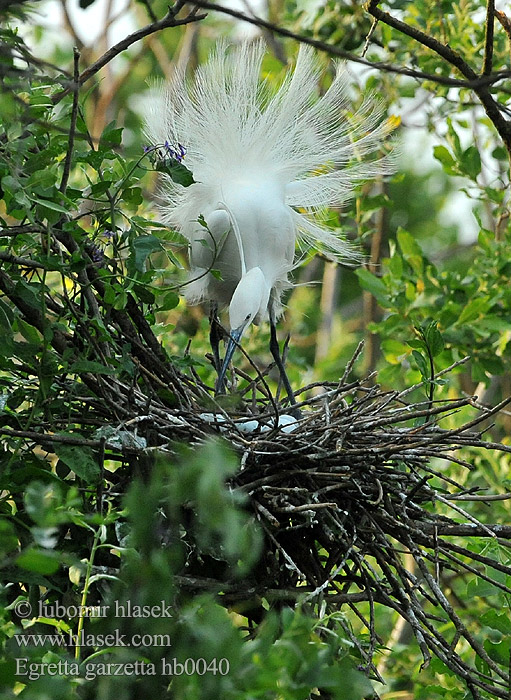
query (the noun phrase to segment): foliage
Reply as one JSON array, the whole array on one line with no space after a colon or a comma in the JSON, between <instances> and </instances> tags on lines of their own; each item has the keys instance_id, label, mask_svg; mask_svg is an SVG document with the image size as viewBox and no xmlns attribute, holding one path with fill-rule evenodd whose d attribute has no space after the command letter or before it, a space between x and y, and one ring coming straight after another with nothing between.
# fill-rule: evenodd
<instances>
[{"instance_id":1,"label":"foliage","mask_svg":"<svg viewBox=\"0 0 511 700\"><path fill-rule=\"evenodd\" d=\"M188 526L202 556L226 562L240 575L239 563L250 564L257 557L260 538L252 519L225 488L222 478L239 466L231 454L213 442L197 453L184 449L178 462L159 461L148 482L135 481L128 490L123 510L113 497L105 500L103 513L82 513L77 488L62 479L29 482L25 498L27 517L24 524L40 546L37 550L30 544L3 570L3 579L43 586L44 596L20 594L8 607L22 613L30 602L40 614L24 615L20 625L5 621L1 636L6 655L1 681L5 690L15 685L15 678L27 684L18 696L36 700L55 693L60 697L132 697L133 676L142 677L145 692L173 698L215 696L230 698L274 697L276 692L289 699L308 698L311 686L330 690L332 698L363 698L372 688L348 654L351 644L341 636L327 635L312 618L288 607L268 615L248 641L237 623L211 595L190 596L180 582L185 552L191 541L184 538L182 508L193 516ZM9 520L4 520L4 554L14 551L19 535ZM83 607L93 612L85 618L69 619L69 612ZM28 636L46 635L44 647L33 646ZM77 558L85 542L91 547L88 561ZM67 670L57 682L51 663ZM61 536L67 530L76 544L66 543ZM118 642L117 647L101 641L110 637ZM114 573L116 558L120 560L120 573ZM122 667L127 672L117 675L114 669Z\"/></svg>"},{"instance_id":2,"label":"foliage","mask_svg":"<svg viewBox=\"0 0 511 700\"><path fill-rule=\"evenodd\" d=\"M364 619L381 633L382 697L408 692L415 698L465 698L458 680L439 658L423 670L418 642L386 633L398 617L372 601L332 614L323 603L293 605L265 597L221 605L240 581L256 580L264 538L249 503L225 485L242 467L222 442L204 442L200 431L188 447L170 441L166 450L153 451L161 405L174 418L177 439L188 393L208 411L214 373L208 358L207 320L179 302L185 259L182 239L157 221L151 202L159 197L155 172L164 169L186 186L191 183L189 170L175 157L177 144L146 150L140 133L148 77L169 74L180 60L196 67L217 35L233 32L217 12L204 21L175 7L167 30L153 33L115 55L83 83L76 82L101 55L103 40L84 45L77 34L48 53L48 31L23 3L3 3L0 58L0 329L0 429L0 566L1 578L0 639L5 657L0 666L1 697L44 698L212 697L233 698L365 698L372 693L359 648L371 645ZM290 378L296 388L315 378L337 382L360 339L376 344L364 369L378 369L383 388L402 390L417 384L414 395L430 404L477 390L483 400L494 403L510 394L510 265L508 144L501 120L506 120L506 82L498 78L509 58L509 25L498 15L490 56L483 0L387 2L384 9L410 29L405 33L382 17L368 40L374 17L360 5L337 0L318 2L270 2L273 22L360 59L381 62L392 70L355 72L354 104L368 92L380 94L394 114L403 114L403 132L417 125L433 139L431 162L419 172L403 171L390 183L365 184L345 211L326 213L333 228L342 228L366 246L369 265L357 271L343 270L329 308L317 287L296 287L290 294L284 328L293 335L288 357ZM481 563L470 576L453 566L437 572L446 596L483 646L476 667L490 676L509 662L509 550L506 543L482 538L469 543ZM509 491L508 458L475 450L465 453L465 462L434 466L469 494ZM49 610L57 603L67 606L152 606L165 612L152 617L78 617ZM456 223L445 225L445 204L456 189L474 209L479 232L477 241L467 240ZM486 526L510 521L509 500L464 502L463 510ZM167 644L126 647L100 643L99 634L168 635ZM490 88L462 79L434 42L452 49L471 70L494 78ZM25 684L13 659L23 657L33 664L78 664L78 672L35 673ZM143 674L140 669L205 658L207 673ZM166 2L136 3L130 10L139 27L166 15ZM282 78L281 56L295 43L274 41L264 67L269 81ZM267 365L267 332L259 329L246 341L247 352L260 368ZM197 593L193 578L206 568L221 587ZM301 283L319 277L326 268L315 259L296 273ZM38 647L20 642L20 634L55 634L54 643ZM491 438L508 443L509 414L501 414ZM137 664L138 674L105 672L104 663ZM462 408L445 419L451 430L459 429L466 415ZM447 381L440 372L468 355ZM48 614L25 615L26 607L48 606ZM328 353L318 353L320 334L329 336ZM76 634L97 635L89 644L78 646ZM493 119L485 89L499 109ZM398 75L395 68L406 67L416 75ZM240 369L253 372L251 365L240 358ZM425 47L420 31L434 39ZM412 160L422 160L414 142ZM239 392L251 385L241 376ZM317 558L327 558L317 542ZM133 405L136 421L124 408Z\"/></svg>"}]
</instances>

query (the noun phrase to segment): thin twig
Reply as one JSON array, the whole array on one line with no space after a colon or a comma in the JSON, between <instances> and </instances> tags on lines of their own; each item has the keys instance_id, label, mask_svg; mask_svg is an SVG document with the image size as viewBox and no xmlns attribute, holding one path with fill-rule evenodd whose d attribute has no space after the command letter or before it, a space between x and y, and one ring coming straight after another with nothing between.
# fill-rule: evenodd
<instances>
[{"instance_id":1,"label":"thin twig","mask_svg":"<svg viewBox=\"0 0 511 700\"><path fill-rule=\"evenodd\" d=\"M196 10L193 10L183 18L177 20L176 15L183 3L176 3L162 19L138 30L129 35L106 51L101 57L79 75L78 82L80 87L89 80L113 59L131 46L145 37L168 28L180 26L205 19L206 14L197 14ZM52 100L53 104L59 103L69 92L71 88L67 87L62 91L53 96Z\"/></svg>"},{"instance_id":2,"label":"thin twig","mask_svg":"<svg viewBox=\"0 0 511 700\"><path fill-rule=\"evenodd\" d=\"M73 100L70 124L68 143L64 165L62 179L59 190L64 195L67 188L70 172L74 143L78 110L78 101L80 84L79 83L79 65L80 53L78 48L74 46L73 53L74 66L73 79Z\"/></svg>"}]
</instances>

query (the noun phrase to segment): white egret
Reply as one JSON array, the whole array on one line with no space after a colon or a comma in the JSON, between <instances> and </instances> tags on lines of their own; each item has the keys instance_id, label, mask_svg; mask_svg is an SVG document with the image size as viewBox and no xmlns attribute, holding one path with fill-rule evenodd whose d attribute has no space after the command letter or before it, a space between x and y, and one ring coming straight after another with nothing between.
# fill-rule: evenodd
<instances>
[{"instance_id":1,"label":"white egret","mask_svg":"<svg viewBox=\"0 0 511 700\"><path fill-rule=\"evenodd\" d=\"M264 50L263 41L246 42L231 50L221 41L205 65L198 68L190 85L180 72L152 102L146 131L153 144L174 144L176 151L186 149L184 164L192 172L195 183L185 188L169 179L164 186L162 212L164 220L187 238L190 245L190 280L184 294L191 304L206 300L212 303L211 340L218 374L217 393L224 390L225 374L235 349L247 327L269 318L271 329L270 347L292 404L294 399L281 359L274 324L282 312L281 295L290 285L288 277L294 266L296 243L318 247L333 259L346 262L361 259L357 249L319 222L318 208L342 204L359 181L389 171L389 158L379 156L365 163L362 156L381 151L382 142L392 127L391 120L381 122L381 105L369 98L355 114L348 117L345 74L339 65L330 88L319 98L318 85L321 71L311 48L301 46L294 71L288 72L279 89L273 92L268 81L259 80ZM217 308L229 306L230 335L223 364L218 352Z\"/></svg>"}]
</instances>

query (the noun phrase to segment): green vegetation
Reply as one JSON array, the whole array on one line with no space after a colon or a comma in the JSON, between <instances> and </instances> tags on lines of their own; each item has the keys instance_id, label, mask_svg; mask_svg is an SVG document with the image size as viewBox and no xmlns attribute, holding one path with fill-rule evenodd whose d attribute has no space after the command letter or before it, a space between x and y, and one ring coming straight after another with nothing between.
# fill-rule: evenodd
<instances>
[{"instance_id":1,"label":"green vegetation","mask_svg":"<svg viewBox=\"0 0 511 700\"><path fill-rule=\"evenodd\" d=\"M173 178L189 185L189 171L144 148L143 119L150 79L169 76L177 65L199 66L218 37L235 34L237 26L223 13L157 2L132 2L128 13L135 27L150 26L145 36L107 52L109 17L88 44L72 15L55 46L40 6L5 2L0 5L0 550L0 697L27 699L223 698L228 700L329 698L355 700L379 696L381 700L496 697L435 657L425 669L420 644L400 624L398 614L373 599L333 610L321 594L312 601L278 595L280 559L269 595L235 598L239 581L256 585L268 536L247 494L231 486L247 455L204 427L196 406L210 413L215 373L210 363L207 314L185 305L179 293L186 278L186 251L182 237L157 220L158 171L170 167ZM368 3L367 7L340 0L267 3L271 24L330 47L333 55L379 64L376 70L351 63L355 107L369 92L382 97L390 116L399 114L403 155L392 180L363 185L343 211L326 212L329 222L365 247L368 265L356 270L334 269L326 259L311 256L297 271L280 332L292 336L286 362L295 389L313 382L338 382L361 339L366 349L349 376L356 382L375 369L384 391L415 386L409 401L429 403L477 394L480 403L494 406L511 395L511 236L509 228L509 163L511 124L506 105L511 20L483 0ZM503 676L509 674L511 561L508 534L476 539L460 535L456 541L481 556L471 575L446 566L436 571L441 589L482 648L477 656L464 640L453 639L453 648L508 696ZM502 495L510 491L509 454L467 447L460 463L434 461L434 468L470 493ZM463 501L459 521L489 525L510 523L510 499ZM266 79L278 82L286 72L280 59L296 55L297 41L273 33L264 67ZM258 368L269 366L268 330L256 327L243 346ZM478 236L470 241L449 204L454 193L475 218ZM503 410L482 438L509 446L510 413ZM472 417L466 406L442 419L442 426L455 430ZM386 686L377 683L361 647L376 654ZM158 425L162 405L170 426L164 449ZM380 631L378 648L357 610ZM251 378L256 371L240 353L239 368ZM41 646L20 635L53 635ZM277 391L277 375L271 370L266 378L274 395ZM415 134L427 135L420 150L415 146ZM145 613L114 616L119 609ZM318 541L318 561L328 559ZM222 407L232 409L236 400L228 397ZM299 285L323 277L323 285ZM239 391L250 385L242 376Z\"/></svg>"}]
</instances>

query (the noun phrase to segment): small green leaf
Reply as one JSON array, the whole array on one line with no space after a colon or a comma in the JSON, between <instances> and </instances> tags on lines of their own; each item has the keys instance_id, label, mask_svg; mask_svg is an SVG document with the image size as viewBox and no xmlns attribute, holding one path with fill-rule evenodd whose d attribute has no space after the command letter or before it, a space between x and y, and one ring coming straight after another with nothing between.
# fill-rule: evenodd
<instances>
[{"instance_id":1,"label":"small green leaf","mask_svg":"<svg viewBox=\"0 0 511 700\"><path fill-rule=\"evenodd\" d=\"M135 284L133 287L133 291L139 301L141 301L146 304L154 304L155 300L155 295L149 288L145 287L141 284Z\"/></svg>"},{"instance_id":2,"label":"small green leaf","mask_svg":"<svg viewBox=\"0 0 511 700\"><path fill-rule=\"evenodd\" d=\"M16 564L20 567L28 571L35 572L44 575L50 575L54 573L58 570L60 563L56 553L50 551L33 548L27 548L16 558Z\"/></svg>"},{"instance_id":3,"label":"small green leaf","mask_svg":"<svg viewBox=\"0 0 511 700\"><path fill-rule=\"evenodd\" d=\"M143 272L145 263L149 255L155 251L162 250L162 246L160 240L156 237L150 234L136 237L131 243L132 259L135 269L140 272Z\"/></svg>"},{"instance_id":4,"label":"small green leaf","mask_svg":"<svg viewBox=\"0 0 511 700\"><path fill-rule=\"evenodd\" d=\"M107 367L98 362L94 361L84 360L78 360L69 367L69 373L84 373L86 372L95 374L110 375L115 374L115 370L111 367Z\"/></svg>"},{"instance_id":5,"label":"small green leaf","mask_svg":"<svg viewBox=\"0 0 511 700\"><path fill-rule=\"evenodd\" d=\"M18 538L15 531L13 523L5 518L0 518L0 553L4 555L9 553L16 549L18 545Z\"/></svg>"},{"instance_id":6,"label":"small green leaf","mask_svg":"<svg viewBox=\"0 0 511 700\"><path fill-rule=\"evenodd\" d=\"M122 190L122 200L128 204L137 205L141 204L143 201L142 191L140 187L130 187Z\"/></svg>"},{"instance_id":7,"label":"small green leaf","mask_svg":"<svg viewBox=\"0 0 511 700\"><path fill-rule=\"evenodd\" d=\"M386 286L382 280L365 268L360 268L355 271L358 277L362 288L370 292L380 303L384 304L388 298L388 292Z\"/></svg>"},{"instance_id":8,"label":"small green leaf","mask_svg":"<svg viewBox=\"0 0 511 700\"><path fill-rule=\"evenodd\" d=\"M453 174L455 171L456 162L449 150L445 146L441 145L438 145L433 148L433 154L435 159L439 161L442 165L444 170L449 174Z\"/></svg>"},{"instance_id":9,"label":"small green leaf","mask_svg":"<svg viewBox=\"0 0 511 700\"><path fill-rule=\"evenodd\" d=\"M178 305L179 301L179 296L174 292L168 292L164 297L162 301L158 306L158 311L164 311L174 309Z\"/></svg>"},{"instance_id":10,"label":"small green leaf","mask_svg":"<svg viewBox=\"0 0 511 700\"><path fill-rule=\"evenodd\" d=\"M456 325L462 325L478 318L487 311L490 299L488 296L482 296L471 300L466 306L465 306L456 322Z\"/></svg>"},{"instance_id":11,"label":"small green leaf","mask_svg":"<svg viewBox=\"0 0 511 700\"><path fill-rule=\"evenodd\" d=\"M122 136L123 128L115 128L115 122L112 122L106 126L101 136L100 141L100 145L110 147L114 145L120 145L122 140Z\"/></svg>"},{"instance_id":12,"label":"small green leaf","mask_svg":"<svg viewBox=\"0 0 511 700\"><path fill-rule=\"evenodd\" d=\"M29 199L34 202L47 208L61 213L68 214L70 210L70 207L64 207L57 203L51 200L42 199L31 196L29 196Z\"/></svg>"},{"instance_id":13,"label":"small green leaf","mask_svg":"<svg viewBox=\"0 0 511 700\"><path fill-rule=\"evenodd\" d=\"M473 578L467 583L466 592L466 598L479 597L486 598L486 597L500 594L500 590L490 582L479 578Z\"/></svg>"},{"instance_id":14,"label":"small green leaf","mask_svg":"<svg viewBox=\"0 0 511 700\"><path fill-rule=\"evenodd\" d=\"M168 161L159 161L156 166L156 170L169 175L174 182L185 187L192 185L195 181L191 172L191 171L182 164L173 160Z\"/></svg>"},{"instance_id":15,"label":"small green leaf","mask_svg":"<svg viewBox=\"0 0 511 700\"><path fill-rule=\"evenodd\" d=\"M473 180L475 180L481 171L481 158L478 150L475 146L471 146L463 152L459 165L461 171Z\"/></svg>"},{"instance_id":16,"label":"small green leaf","mask_svg":"<svg viewBox=\"0 0 511 700\"><path fill-rule=\"evenodd\" d=\"M422 377L424 380L428 380L431 378L428 360L420 353L416 350L412 350L412 355L418 367Z\"/></svg>"},{"instance_id":17,"label":"small green leaf","mask_svg":"<svg viewBox=\"0 0 511 700\"><path fill-rule=\"evenodd\" d=\"M55 446L55 452L61 461L65 464L80 478L89 483L96 483L100 474L100 468L94 456L93 452L90 448L72 445L59 444Z\"/></svg>"},{"instance_id":18,"label":"small green leaf","mask_svg":"<svg viewBox=\"0 0 511 700\"><path fill-rule=\"evenodd\" d=\"M443 351L444 347L444 340L442 335L437 327L437 321L432 321L426 328L424 332L424 337L430 351L433 357L435 357Z\"/></svg>"},{"instance_id":19,"label":"small green leaf","mask_svg":"<svg viewBox=\"0 0 511 700\"><path fill-rule=\"evenodd\" d=\"M505 612L501 614L497 611L490 608L480 617L481 623L506 635L509 635L510 628L509 615Z\"/></svg>"},{"instance_id":20,"label":"small green leaf","mask_svg":"<svg viewBox=\"0 0 511 700\"><path fill-rule=\"evenodd\" d=\"M91 186L91 194L95 196L101 195L108 191L108 190L112 184L112 181L101 181L96 183Z\"/></svg>"},{"instance_id":21,"label":"small green leaf","mask_svg":"<svg viewBox=\"0 0 511 700\"><path fill-rule=\"evenodd\" d=\"M489 638L484 641L484 648L490 658L495 662L505 667L508 667L511 651L511 639L509 638L494 644Z\"/></svg>"}]
</instances>

